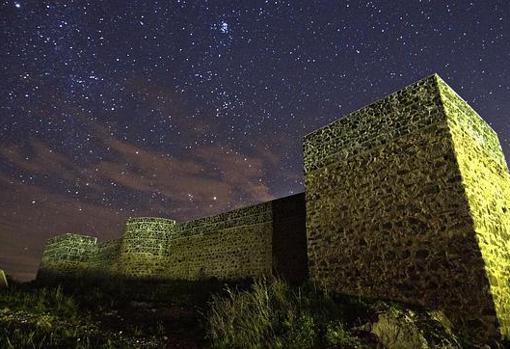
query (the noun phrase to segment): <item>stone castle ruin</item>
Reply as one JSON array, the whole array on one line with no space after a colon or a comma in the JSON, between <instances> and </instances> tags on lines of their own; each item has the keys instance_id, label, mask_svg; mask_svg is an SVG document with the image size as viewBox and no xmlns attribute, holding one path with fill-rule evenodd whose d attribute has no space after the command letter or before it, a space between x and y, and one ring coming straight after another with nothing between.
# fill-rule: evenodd
<instances>
[{"instance_id":1,"label":"stone castle ruin","mask_svg":"<svg viewBox=\"0 0 510 349\"><path fill-rule=\"evenodd\" d=\"M128 220L123 236L115 241L97 242L96 238L69 233L49 239L44 252L38 276L42 278L51 275L69 276L84 273L114 275L131 278L188 279L211 278L234 279L275 273L290 281L301 281L308 276L328 289L347 294L400 301L442 310L458 326L493 337L510 337L510 175L496 134L475 111L436 75L425 78L305 136L304 141L305 193L184 223L158 218L136 218Z\"/></svg>"},{"instance_id":2,"label":"stone castle ruin","mask_svg":"<svg viewBox=\"0 0 510 349\"><path fill-rule=\"evenodd\" d=\"M291 281L302 281L307 275L307 261L304 193L192 221L181 223L161 218L132 218L127 221L122 239L98 243L96 237L74 234L65 234L49 239L45 248L38 276L43 278L85 274L100 276L108 276L112 275L128 278L173 279L195 280L204 278L237 279L276 273Z\"/></svg>"}]
</instances>

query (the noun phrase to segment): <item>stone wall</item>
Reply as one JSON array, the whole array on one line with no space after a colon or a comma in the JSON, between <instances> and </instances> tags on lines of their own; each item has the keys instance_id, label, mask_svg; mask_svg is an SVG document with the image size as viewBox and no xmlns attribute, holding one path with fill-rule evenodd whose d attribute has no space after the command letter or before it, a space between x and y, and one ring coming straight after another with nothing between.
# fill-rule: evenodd
<instances>
[{"instance_id":1,"label":"stone wall","mask_svg":"<svg viewBox=\"0 0 510 349\"><path fill-rule=\"evenodd\" d=\"M201 277L240 278L251 276L266 275L274 272L291 281L303 280L306 275L306 244L304 202L304 194L293 196L185 223L176 225L176 232L179 237L169 241L169 255L164 277L175 277L187 279L196 279Z\"/></svg>"},{"instance_id":2,"label":"stone wall","mask_svg":"<svg viewBox=\"0 0 510 349\"><path fill-rule=\"evenodd\" d=\"M92 256L87 266L87 271L92 272L97 275L107 276L112 275L116 275L120 273L119 268L119 263L118 258L120 254L121 240L109 240L111 241L97 242L95 252Z\"/></svg>"},{"instance_id":3,"label":"stone wall","mask_svg":"<svg viewBox=\"0 0 510 349\"><path fill-rule=\"evenodd\" d=\"M75 275L87 272L94 266L93 260L97 255L97 238L91 236L69 233L48 239L43 254L40 267L38 271L38 278L49 277L55 277L69 275Z\"/></svg>"},{"instance_id":4,"label":"stone wall","mask_svg":"<svg viewBox=\"0 0 510 349\"><path fill-rule=\"evenodd\" d=\"M232 278L240 278L271 273L272 264L271 255L272 231L272 216L271 203L264 203L253 207L244 208L182 224L177 227L180 237L170 241L169 248L172 252L168 260L167 273L186 279L195 279L203 277Z\"/></svg>"},{"instance_id":5,"label":"stone wall","mask_svg":"<svg viewBox=\"0 0 510 349\"><path fill-rule=\"evenodd\" d=\"M173 279L193 280L214 277L221 279L243 278L270 274L274 272L291 281L302 281L306 275L306 236L305 232L304 195L299 194L293 196L183 223L161 218L133 218L128 220L122 238L118 240L97 243L94 237L72 234L63 235L49 240L44 253L39 274L39 278L52 272L52 276L89 273L100 276L111 275L128 278Z\"/></svg>"},{"instance_id":6,"label":"stone wall","mask_svg":"<svg viewBox=\"0 0 510 349\"><path fill-rule=\"evenodd\" d=\"M508 333L508 224L508 174L497 139L493 131L435 75L424 79L344 117L306 136L304 141L305 183L309 264L311 277L329 288L344 293L397 300L442 309L459 325L476 331L483 336L496 336ZM477 137L464 131L466 124L472 124L480 138L488 141L477 148ZM484 240L489 240L490 247L483 247Z\"/></svg>"}]
</instances>

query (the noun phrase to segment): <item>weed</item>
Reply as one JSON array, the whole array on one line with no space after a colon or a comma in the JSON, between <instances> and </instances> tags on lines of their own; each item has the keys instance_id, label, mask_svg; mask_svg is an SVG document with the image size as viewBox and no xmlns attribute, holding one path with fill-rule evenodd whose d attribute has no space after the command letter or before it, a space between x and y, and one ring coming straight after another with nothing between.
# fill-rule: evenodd
<instances>
[{"instance_id":1,"label":"weed","mask_svg":"<svg viewBox=\"0 0 510 349\"><path fill-rule=\"evenodd\" d=\"M343 308L329 295L310 285L299 288L291 288L284 282L278 279L267 280L263 279L254 283L251 289L244 291L227 288L225 297L214 296L212 300L210 310L207 316L207 331L213 347L220 348L302 348L325 347L334 345L347 346L356 346L359 342L350 332L344 316Z\"/></svg>"}]
</instances>

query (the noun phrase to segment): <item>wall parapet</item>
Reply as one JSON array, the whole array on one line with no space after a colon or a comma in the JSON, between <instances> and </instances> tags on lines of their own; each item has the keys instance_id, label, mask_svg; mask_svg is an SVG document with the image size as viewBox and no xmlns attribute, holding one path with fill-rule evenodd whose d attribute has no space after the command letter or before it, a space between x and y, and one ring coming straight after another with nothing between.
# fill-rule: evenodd
<instances>
[{"instance_id":1,"label":"wall parapet","mask_svg":"<svg viewBox=\"0 0 510 349\"><path fill-rule=\"evenodd\" d=\"M94 245L97 241L97 237L75 233L65 233L60 235L59 235L49 238L46 243L48 245L57 244L63 241L67 241L72 240L77 241L88 242Z\"/></svg>"},{"instance_id":2,"label":"wall parapet","mask_svg":"<svg viewBox=\"0 0 510 349\"><path fill-rule=\"evenodd\" d=\"M226 229L230 227L249 225L261 224L265 222L270 222L272 218L271 202L269 202L241 208L219 214L177 224L175 228L176 235L187 236L197 234L204 234L220 229Z\"/></svg>"}]
</instances>

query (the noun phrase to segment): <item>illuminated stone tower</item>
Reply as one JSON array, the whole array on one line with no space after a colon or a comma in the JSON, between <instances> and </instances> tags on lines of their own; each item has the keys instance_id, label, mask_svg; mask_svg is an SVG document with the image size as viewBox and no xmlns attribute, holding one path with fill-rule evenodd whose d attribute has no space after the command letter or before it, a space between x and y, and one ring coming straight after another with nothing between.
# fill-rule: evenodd
<instances>
[{"instance_id":1,"label":"illuminated stone tower","mask_svg":"<svg viewBox=\"0 0 510 349\"><path fill-rule=\"evenodd\" d=\"M161 218L141 217L128 219L120 245L120 253L118 259L118 268L119 274L126 277L137 278L150 277L159 278L163 277L166 265L164 260L169 256L168 243L174 232L176 222L173 220Z\"/></svg>"},{"instance_id":2,"label":"illuminated stone tower","mask_svg":"<svg viewBox=\"0 0 510 349\"><path fill-rule=\"evenodd\" d=\"M475 111L437 76L432 75L307 135L304 141L305 185L309 266L311 277L327 287L344 293L397 300L442 309L455 323L484 337L510 336L510 177L497 136Z\"/></svg>"},{"instance_id":3,"label":"illuminated stone tower","mask_svg":"<svg viewBox=\"0 0 510 349\"><path fill-rule=\"evenodd\" d=\"M38 271L38 278L51 278L63 275L78 275L90 268L90 262L96 254L97 248L97 238L85 235L70 233L65 234L48 239L42 257L40 267Z\"/></svg>"}]
</instances>

